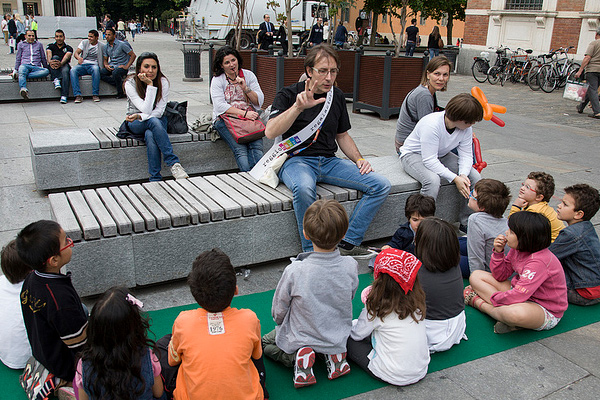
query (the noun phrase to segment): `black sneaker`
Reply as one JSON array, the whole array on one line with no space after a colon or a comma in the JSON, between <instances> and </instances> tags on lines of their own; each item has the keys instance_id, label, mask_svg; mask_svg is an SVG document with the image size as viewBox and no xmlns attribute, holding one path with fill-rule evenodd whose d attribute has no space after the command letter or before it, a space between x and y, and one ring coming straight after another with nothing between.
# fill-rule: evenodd
<instances>
[{"instance_id":1,"label":"black sneaker","mask_svg":"<svg viewBox=\"0 0 600 400\"><path fill-rule=\"evenodd\" d=\"M585 107L583 103L581 103L575 108L577 108L577 112L580 114L583 113Z\"/></svg>"},{"instance_id":2,"label":"black sneaker","mask_svg":"<svg viewBox=\"0 0 600 400\"><path fill-rule=\"evenodd\" d=\"M373 257L377 253L365 247L361 246L355 246L349 250L339 247L340 254L343 256L350 256L356 259L368 259Z\"/></svg>"}]
</instances>

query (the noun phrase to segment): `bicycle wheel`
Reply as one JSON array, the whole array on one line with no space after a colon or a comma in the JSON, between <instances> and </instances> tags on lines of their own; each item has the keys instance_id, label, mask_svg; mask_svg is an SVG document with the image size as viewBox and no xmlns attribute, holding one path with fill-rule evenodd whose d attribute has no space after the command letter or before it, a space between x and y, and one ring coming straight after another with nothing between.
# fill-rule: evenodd
<instances>
[{"instance_id":1,"label":"bicycle wheel","mask_svg":"<svg viewBox=\"0 0 600 400\"><path fill-rule=\"evenodd\" d=\"M526 80L527 85L533 90L536 91L540 89L539 80L539 73L540 65L536 65L531 67L527 75Z\"/></svg>"},{"instance_id":2,"label":"bicycle wheel","mask_svg":"<svg viewBox=\"0 0 600 400\"><path fill-rule=\"evenodd\" d=\"M481 59L476 59L473 64L472 67L472 74L474 78L476 81L481 83L485 82L487 78L487 74L489 67L489 65L485 60Z\"/></svg>"},{"instance_id":3,"label":"bicycle wheel","mask_svg":"<svg viewBox=\"0 0 600 400\"><path fill-rule=\"evenodd\" d=\"M490 84L495 85L500 79L501 75L501 71L500 67L494 66L489 69L487 76L488 80Z\"/></svg>"},{"instance_id":4,"label":"bicycle wheel","mask_svg":"<svg viewBox=\"0 0 600 400\"><path fill-rule=\"evenodd\" d=\"M540 88L546 93L550 93L556 88L557 84L557 78L552 66L548 64L541 67L538 75Z\"/></svg>"},{"instance_id":5,"label":"bicycle wheel","mask_svg":"<svg viewBox=\"0 0 600 400\"><path fill-rule=\"evenodd\" d=\"M573 75L579 70L580 66L578 63L573 63L568 67L567 71L564 76L561 76L558 82L557 87L562 88L566 85L567 80L574 80Z\"/></svg>"}]
</instances>

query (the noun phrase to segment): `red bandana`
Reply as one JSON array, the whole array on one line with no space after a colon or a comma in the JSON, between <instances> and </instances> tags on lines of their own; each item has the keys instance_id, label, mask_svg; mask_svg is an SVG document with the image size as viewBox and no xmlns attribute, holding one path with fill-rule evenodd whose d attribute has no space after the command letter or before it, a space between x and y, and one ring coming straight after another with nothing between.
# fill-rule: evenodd
<instances>
[{"instance_id":1,"label":"red bandana","mask_svg":"<svg viewBox=\"0 0 600 400\"><path fill-rule=\"evenodd\" d=\"M419 269L422 263L413 255L404 251L392 248L389 248L382 251L376 258L374 268L374 278L377 279L380 273L384 273L390 275L402 288L406 294L412 289Z\"/></svg>"}]
</instances>

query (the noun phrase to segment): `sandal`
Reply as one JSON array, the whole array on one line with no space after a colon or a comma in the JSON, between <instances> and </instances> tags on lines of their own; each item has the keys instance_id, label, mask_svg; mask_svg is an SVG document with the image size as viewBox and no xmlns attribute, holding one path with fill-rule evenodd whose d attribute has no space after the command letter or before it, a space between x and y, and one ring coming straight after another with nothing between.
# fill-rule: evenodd
<instances>
[{"instance_id":1,"label":"sandal","mask_svg":"<svg viewBox=\"0 0 600 400\"><path fill-rule=\"evenodd\" d=\"M469 305L481 311L481 304L483 304L484 300L478 295L472 287L473 286L470 285L466 286L463 292L465 305ZM476 305L476 301L479 299L482 303L478 306Z\"/></svg>"},{"instance_id":2,"label":"sandal","mask_svg":"<svg viewBox=\"0 0 600 400\"><path fill-rule=\"evenodd\" d=\"M503 334L513 332L519 330L524 329L516 326L511 326L504 323L500 321L497 321L494 326L494 332L497 334Z\"/></svg>"}]
</instances>

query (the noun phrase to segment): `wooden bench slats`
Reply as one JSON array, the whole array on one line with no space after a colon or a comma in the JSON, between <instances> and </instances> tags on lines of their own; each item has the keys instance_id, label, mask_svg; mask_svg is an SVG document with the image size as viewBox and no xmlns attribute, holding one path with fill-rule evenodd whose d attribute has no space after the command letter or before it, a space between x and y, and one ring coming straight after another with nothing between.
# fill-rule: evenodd
<instances>
[{"instance_id":1,"label":"wooden bench slats","mask_svg":"<svg viewBox=\"0 0 600 400\"><path fill-rule=\"evenodd\" d=\"M82 193L87 203L99 224L101 228L103 237L112 237L117 235L117 225L97 194L93 189L87 189L82 191Z\"/></svg>"},{"instance_id":2,"label":"wooden bench slats","mask_svg":"<svg viewBox=\"0 0 600 400\"><path fill-rule=\"evenodd\" d=\"M115 199L111 193L107 188L100 188L95 191L116 223L118 231L120 235L126 235L132 233L132 221L128 217L123 208Z\"/></svg>"},{"instance_id":3,"label":"wooden bench slats","mask_svg":"<svg viewBox=\"0 0 600 400\"><path fill-rule=\"evenodd\" d=\"M263 214L271 212L271 203L251 189L245 186L241 183L234 179L230 176L225 174L221 174L216 176L235 191L241 193L255 204L258 214Z\"/></svg>"},{"instance_id":4,"label":"wooden bench slats","mask_svg":"<svg viewBox=\"0 0 600 400\"><path fill-rule=\"evenodd\" d=\"M98 140L100 144L100 148L102 149L107 148L111 148L112 146L112 142L109 137L105 135L103 131L99 128L93 128L89 130Z\"/></svg>"},{"instance_id":5,"label":"wooden bench slats","mask_svg":"<svg viewBox=\"0 0 600 400\"><path fill-rule=\"evenodd\" d=\"M202 192L223 208L226 219L242 217L242 210L239 204L232 200L226 195L211 184L203 177L194 177L189 179L189 181L199 188Z\"/></svg>"},{"instance_id":6,"label":"wooden bench slats","mask_svg":"<svg viewBox=\"0 0 600 400\"><path fill-rule=\"evenodd\" d=\"M230 174L233 176L243 178L252 186L259 187L263 191L267 192L281 201L283 210L288 210L292 209L293 203L293 197L291 196L291 192L289 192L289 195L282 192L269 186L261 184L255 179L247 172L242 172Z\"/></svg>"},{"instance_id":7,"label":"wooden bench slats","mask_svg":"<svg viewBox=\"0 0 600 400\"><path fill-rule=\"evenodd\" d=\"M288 188L287 187L284 183L280 182L276 188L274 189L281 193L285 196L289 197L292 201L293 202L293 195L292 191Z\"/></svg>"},{"instance_id":8,"label":"wooden bench slats","mask_svg":"<svg viewBox=\"0 0 600 400\"><path fill-rule=\"evenodd\" d=\"M169 180L165 183L179 195L184 198L186 203L194 209L198 213L200 223L206 223L210 221L210 211L199 201L181 185L175 180Z\"/></svg>"},{"instance_id":9,"label":"wooden bench slats","mask_svg":"<svg viewBox=\"0 0 600 400\"><path fill-rule=\"evenodd\" d=\"M73 212L65 193L56 193L47 195L50 202L52 212L55 219L61 226L68 236L74 241L78 241L82 240L82 232L76 217Z\"/></svg>"},{"instance_id":10,"label":"wooden bench slats","mask_svg":"<svg viewBox=\"0 0 600 400\"><path fill-rule=\"evenodd\" d=\"M157 222L154 216L138 198L131 189L130 187L124 185L119 187L119 188L129 201L132 205L143 218L146 226L146 230L153 231L157 229Z\"/></svg>"},{"instance_id":11,"label":"wooden bench slats","mask_svg":"<svg viewBox=\"0 0 600 400\"><path fill-rule=\"evenodd\" d=\"M258 185L253 183L249 181L239 173L231 173L227 175L237 182L245 187L246 189L251 191L267 201L269 205L269 210L267 211L274 212L278 212L283 209L283 205L281 200L270 192L263 190L263 186L267 185Z\"/></svg>"},{"instance_id":12,"label":"wooden bench slats","mask_svg":"<svg viewBox=\"0 0 600 400\"><path fill-rule=\"evenodd\" d=\"M319 182L316 186L316 190L317 198L320 199L334 199L335 195L330 191L319 185L321 184Z\"/></svg>"},{"instance_id":13,"label":"wooden bench slats","mask_svg":"<svg viewBox=\"0 0 600 400\"><path fill-rule=\"evenodd\" d=\"M345 188L340 187L325 183L321 182L318 185L324 188L333 193L334 193L334 199L340 202L348 201L349 199L349 191Z\"/></svg>"},{"instance_id":14,"label":"wooden bench slats","mask_svg":"<svg viewBox=\"0 0 600 400\"><path fill-rule=\"evenodd\" d=\"M97 239L101 237L101 229L92 211L84 199L83 194L79 191L66 192L66 195L78 221L83 231L83 236L84 240Z\"/></svg>"},{"instance_id":15,"label":"wooden bench slats","mask_svg":"<svg viewBox=\"0 0 600 400\"><path fill-rule=\"evenodd\" d=\"M222 221L225 217L225 210L216 202L205 193L192 183L191 178L186 180L181 180L177 183L182 187L192 196L209 210L211 221Z\"/></svg>"},{"instance_id":16,"label":"wooden bench slats","mask_svg":"<svg viewBox=\"0 0 600 400\"><path fill-rule=\"evenodd\" d=\"M101 130L111 142L111 147L113 148L126 147L126 142L127 141L123 140L124 144L125 145L121 146L121 141L122 139L117 138L113 133L110 128L101 128Z\"/></svg>"},{"instance_id":17,"label":"wooden bench slats","mask_svg":"<svg viewBox=\"0 0 600 400\"><path fill-rule=\"evenodd\" d=\"M171 215L166 211L163 208L154 198L142 185L138 184L133 184L128 186L132 191L156 219L156 224L158 229L165 229L171 227Z\"/></svg>"},{"instance_id":18,"label":"wooden bench slats","mask_svg":"<svg viewBox=\"0 0 600 400\"><path fill-rule=\"evenodd\" d=\"M195 225L199 223L199 213L181 196L172 188L164 181L160 181L162 182L158 182L162 189L176 201L186 212L189 216L189 220L191 224ZM164 206L166 205L161 203L162 205Z\"/></svg>"},{"instance_id":19,"label":"wooden bench slats","mask_svg":"<svg viewBox=\"0 0 600 400\"><path fill-rule=\"evenodd\" d=\"M216 187L221 191L226 194L229 198L241 206L243 216L252 216L257 214L257 206L254 202L247 198L244 194L239 192L230 186L220 179L219 175L216 176L210 175L204 177L207 181Z\"/></svg>"},{"instance_id":20,"label":"wooden bench slats","mask_svg":"<svg viewBox=\"0 0 600 400\"><path fill-rule=\"evenodd\" d=\"M145 227L145 223L144 219L123 193L119 187L113 186L108 188L108 190L125 214L126 214L132 225L133 231L137 233L139 232L143 232Z\"/></svg>"}]
</instances>

